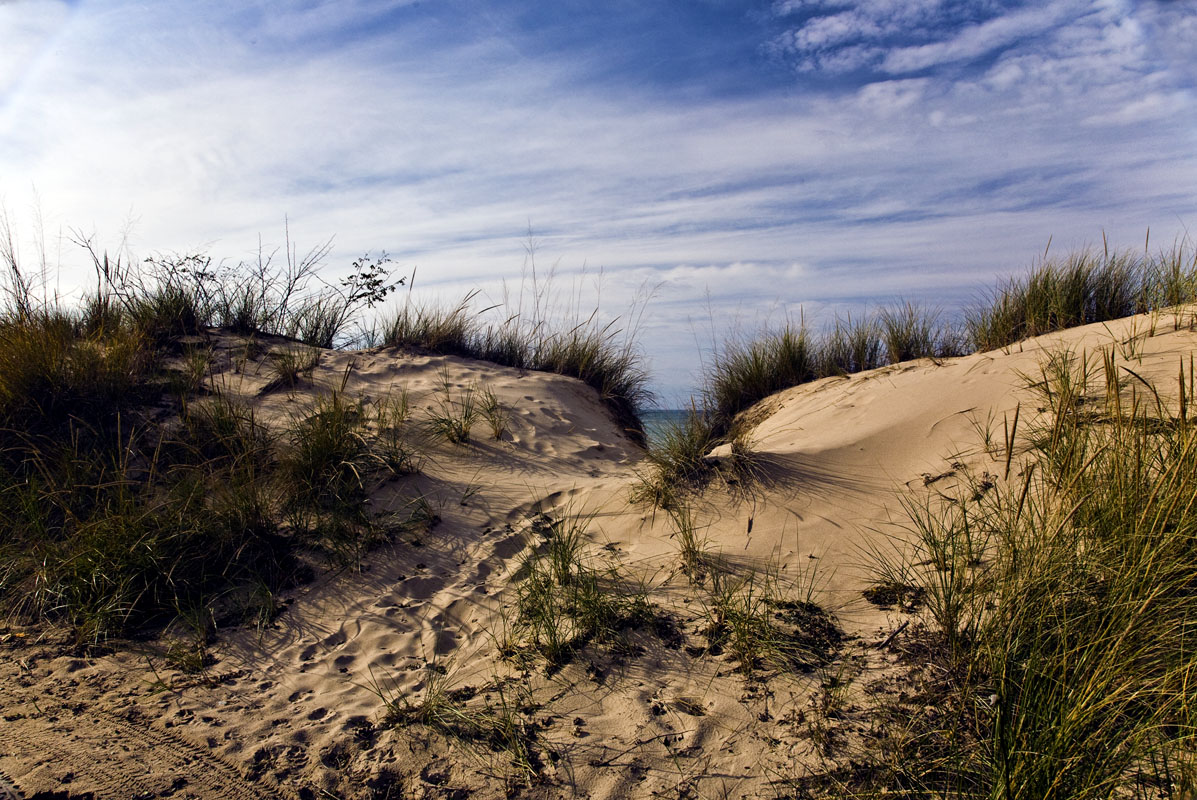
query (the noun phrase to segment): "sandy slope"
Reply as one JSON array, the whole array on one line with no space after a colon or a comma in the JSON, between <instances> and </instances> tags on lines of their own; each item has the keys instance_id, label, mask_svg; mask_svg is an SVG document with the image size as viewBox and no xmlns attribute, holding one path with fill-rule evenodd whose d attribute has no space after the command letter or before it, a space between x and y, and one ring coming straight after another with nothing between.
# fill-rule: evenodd
<instances>
[{"instance_id":1,"label":"sandy slope","mask_svg":"<svg viewBox=\"0 0 1197 800\"><path fill-rule=\"evenodd\" d=\"M788 595L829 607L848 636L834 662L821 669L747 680L727 656L705 653L701 634L709 597L680 574L674 531L665 515L627 503L641 453L617 428L590 389L573 380L465 360L381 351L324 354L311 381L292 391L271 388L265 357L239 358L236 343L226 343L224 368L213 380L252 401L261 419L277 424L305 408L322 388L339 385L372 403L406 388L418 410L474 384L490 387L513 416L509 435L496 442L480 424L470 445L431 444L422 474L380 483L371 500L378 512L401 511L421 496L441 520L429 533L369 553L361 569L330 574L293 593L288 610L266 631L224 630L216 647L217 663L200 677L168 670L155 643L132 643L107 656L70 655L53 633L10 629L0 637L0 798L6 781L24 792L59 791L103 797L636 797L762 797L783 792L786 782L844 758L868 724L862 693L886 674L893 657L875 647L906 615L864 603L870 551L900 543L903 492L951 491L956 481L1002 471L1001 456L985 452L980 432L1021 406L1024 421L1036 413L1024 376L1036 374L1047 352L1115 347L1121 363L1168 388L1197 345L1197 335L1169 317L1142 317L1047 336L1003 352L905 364L789 389L757 406L752 446L763 480L753 487L713 485L694 505L701 532L734 569L769 574ZM650 599L671 616L681 635L638 630L620 653L592 646L554 675L497 657L511 618L511 589L540 517L587 516L595 554L619 565L625 580L648 585ZM458 704L473 711L518 704L535 774L529 775L499 746L448 739L419 725L386 727L383 699L422 698L430 682L462 690Z\"/></svg>"}]
</instances>

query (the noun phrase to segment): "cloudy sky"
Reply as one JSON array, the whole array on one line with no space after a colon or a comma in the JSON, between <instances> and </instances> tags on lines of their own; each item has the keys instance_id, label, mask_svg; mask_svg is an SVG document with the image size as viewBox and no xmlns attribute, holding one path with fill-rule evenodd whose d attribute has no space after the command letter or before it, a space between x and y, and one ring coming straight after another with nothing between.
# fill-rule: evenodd
<instances>
[{"instance_id":1,"label":"cloudy sky","mask_svg":"<svg viewBox=\"0 0 1197 800\"><path fill-rule=\"evenodd\" d=\"M0 199L27 255L44 240L63 292L87 279L80 253L63 238L73 228L113 248L125 236L134 254L202 249L235 261L282 240L285 218L301 247L335 237L328 274L343 272L355 255L386 250L405 273L418 266L417 291L454 297L475 286L494 297L500 281L519 283L531 226L540 270L556 264L559 284L615 316L646 287L653 290L639 333L667 406L687 394L712 331L748 330L803 314L809 322L899 297L922 297L953 310L1000 276L1023 270L1052 238L1054 252L1101 241L1103 232L1118 246L1168 245L1197 220L1197 3L1144 0L604 0L423 0L175 2L0 0Z\"/></svg>"}]
</instances>

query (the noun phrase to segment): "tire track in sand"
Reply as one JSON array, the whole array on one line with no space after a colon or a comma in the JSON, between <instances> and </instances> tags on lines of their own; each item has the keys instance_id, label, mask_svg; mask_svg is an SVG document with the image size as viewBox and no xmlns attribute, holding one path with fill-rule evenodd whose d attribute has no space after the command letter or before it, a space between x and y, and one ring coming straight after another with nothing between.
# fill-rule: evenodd
<instances>
[{"instance_id":1,"label":"tire track in sand","mask_svg":"<svg viewBox=\"0 0 1197 800\"><path fill-rule=\"evenodd\" d=\"M203 748L173 734L138 725L95 709L72 715L65 710L47 718L23 717L0 722L0 798L6 800L3 776L7 775L13 791L34 794L41 792L66 792L70 796L91 794L98 798L166 797L242 800L282 800L275 787L248 781L238 770Z\"/></svg>"}]
</instances>

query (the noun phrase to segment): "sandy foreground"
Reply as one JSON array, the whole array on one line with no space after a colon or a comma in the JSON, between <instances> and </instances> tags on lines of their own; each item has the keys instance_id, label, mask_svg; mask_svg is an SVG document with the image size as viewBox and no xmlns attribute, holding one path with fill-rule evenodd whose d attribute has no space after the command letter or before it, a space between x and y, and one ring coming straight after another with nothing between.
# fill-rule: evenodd
<instances>
[{"instance_id":1,"label":"sandy foreground","mask_svg":"<svg viewBox=\"0 0 1197 800\"><path fill-rule=\"evenodd\" d=\"M1050 352L1114 350L1119 364L1174 394L1179 362L1187 368L1197 343L1188 313L1144 316L1049 335L1009 349L934 363L924 360L796 387L769 398L750 412L758 480L750 486L717 481L693 502L694 520L711 553L742 575L755 573L789 599L814 602L829 612L845 636L826 662L803 669L765 669L746 677L727 653L712 653L703 634L711 597L682 573L675 528L666 514L628 501L644 453L616 427L592 390L575 380L461 359L380 350L324 353L310 381L291 391L273 388L265 357L238 363L228 343L226 363L210 380L252 402L260 419L277 424L347 377L345 391L373 403L406 388L419 419L425 408L472 386L488 386L511 415L510 432L496 441L480 421L467 445L430 441L421 474L380 481L371 498L375 511L401 513L421 501L440 519L430 530L368 552L359 567L331 572L283 597L287 607L266 629L222 629L211 649L216 662L196 675L168 667L162 641L120 642L106 655L79 655L61 632L7 626L0 637L0 796L229 798L784 797L797 779L847 763L875 731L870 697L894 689L901 671L903 635L890 636L918 614L866 602L861 592L875 582L872 553L900 548L904 537L902 499L1002 479L1002 425L1019 405L1025 424L1039 412L1027 382ZM615 566L626 586L643 586L665 623L629 632L619 648L592 644L552 675L532 661L503 656L521 566L547 520L584 519L595 562ZM446 692L463 714L509 714L526 746L519 758L497 740L448 736L421 724L387 725L387 703L418 705L431 690ZM986 448L987 427L999 446Z\"/></svg>"}]
</instances>

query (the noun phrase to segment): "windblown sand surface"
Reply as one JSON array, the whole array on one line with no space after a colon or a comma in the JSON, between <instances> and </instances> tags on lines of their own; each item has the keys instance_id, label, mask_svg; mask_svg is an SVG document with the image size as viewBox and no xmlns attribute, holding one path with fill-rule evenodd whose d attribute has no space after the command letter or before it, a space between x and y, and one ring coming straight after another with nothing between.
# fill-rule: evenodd
<instances>
[{"instance_id":1,"label":"windblown sand surface","mask_svg":"<svg viewBox=\"0 0 1197 800\"><path fill-rule=\"evenodd\" d=\"M894 676L901 638L880 646L911 614L866 603L861 592L873 583L870 554L902 546L904 496L953 492L957 483L1002 479L1001 424L1019 404L1025 422L1037 413L1027 382L1050 352L1114 347L1120 364L1168 389L1197 346L1187 313L1179 330L1172 315L1141 317L1054 334L1012 348L935 363L919 361L796 387L769 398L753 410L752 448L760 479L752 485L715 483L693 503L700 534L731 569L768 575L790 599L813 601L830 611L847 636L829 663L806 672L766 670L761 680L742 675L728 654L711 653L702 634L709 597L682 574L673 525L664 513L628 502L643 453L617 428L591 389L571 379L460 359L381 350L324 353L312 379L293 391L272 388L264 356L236 364L236 342L227 342L225 368L211 380L252 401L260 420L279 425L349 373L345 390L372 403L406 388L417 411L473 384L488 386L511 413L510 434L496 442L480 423L467 445L432 442L421 474L382 481L371 495L375 511L404 513L421 496L440 521L428 532L404 536L363 556L361 567L328 574L284 597L286 608L266 630L222 629L208 670L192 676L167 667L162 642L118 642L109 655L75 655L60 633L9 627L0 638L0 789L59 796L219 798L300 797L773 797L791 781L848 759L874 725L868 700ZM642 585L669 624L632 632L621 648L589 646L554 674L498 653L512 622L513 593L525 555L537 545L536 526L564 517L587 517L594 557L618 567L626 585ZM450 738L421 724L386 725L386 701L420 703L431 685L457 691L452 702L474 712L515 706L530 758L518 765L499 742ZM995 429L998 447L987 453L982 432ZM835 692L835 714L825 715L829 694Z\"/></svg>"}]
</instances>

